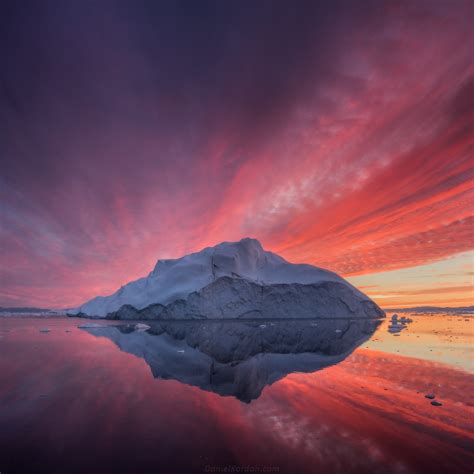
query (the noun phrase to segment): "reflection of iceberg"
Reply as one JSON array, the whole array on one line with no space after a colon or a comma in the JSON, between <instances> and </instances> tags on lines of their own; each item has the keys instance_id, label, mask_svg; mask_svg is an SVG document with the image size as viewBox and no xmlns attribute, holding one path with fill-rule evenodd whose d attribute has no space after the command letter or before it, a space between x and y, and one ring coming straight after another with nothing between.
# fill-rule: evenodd
<instances>
[{"instance_id":1,"label":"reflection of iceberg","mask_svg":"<svg viewBox=\"0 0 474 474\"><path fill-rule=\"evenodd\" d=\"M332 320L305 321L251 322L148 322L152 328L137 330L134 324L84 329L93 335L109 338L122 350L144 359L150 367L154 377L175 380L226 396L232 395L246 403L259 397L264 387L293 372L313 372L341 361L362 342L370 336L379 324L377 320L366 319L348 320Z\"/></svg>"}]
</instances>

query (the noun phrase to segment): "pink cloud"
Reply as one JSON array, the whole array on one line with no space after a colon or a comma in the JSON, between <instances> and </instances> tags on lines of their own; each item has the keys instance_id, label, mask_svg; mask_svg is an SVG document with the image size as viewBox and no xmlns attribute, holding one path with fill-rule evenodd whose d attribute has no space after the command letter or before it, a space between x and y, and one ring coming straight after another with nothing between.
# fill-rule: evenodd
<instances>
[{"instance_id":1,"label":"pink cloud","mask_svg":"<svg viewBox=\"0 0 474 474\"><path fill-rule=\"evenodd\" d=\"M433 261L473 248L472 201L472 102L473 68L467 45L472 37L468 2L459 2L459 8L421 3L387 3L366 17L352 16L335 27L338 35L305 36L300 65L291 50L281 52L280 62L268 59L266 69L261 56L237 56L234 64L218 69L208 91L197 78L187 78L186 85L155 91L149 86L154 78L147 54L123 39L123 57L110 56L100 79L111 88L96 86L97 105L75 104L74 115L63 97L54 95L42 120L35 115L34 102L26 115L8 114L9 139L6 156L15 156L2 187L1 265L2 304L75 305L95 295L110 293L126 282L149 272L158 258L179 256L217 242L250 236L259 238L266 247L293 261L313 263L349 275L407 267ZM121 66L124 75L118 82L112 72ZM119 22L111 31L112 37L126 27ZM100 68L100 58L93 56L93 68ZM44 148L48 159L34 159ZM272 40L261 46L273 51Z\"/></svg>"}]
</instances>

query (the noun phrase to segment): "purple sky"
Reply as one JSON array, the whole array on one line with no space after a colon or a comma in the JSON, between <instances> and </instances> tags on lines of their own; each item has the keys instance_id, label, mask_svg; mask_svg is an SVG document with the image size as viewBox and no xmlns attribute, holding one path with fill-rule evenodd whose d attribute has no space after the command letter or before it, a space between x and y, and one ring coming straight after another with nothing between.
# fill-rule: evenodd
<instances>
[{"instance_id":1,"label":"purple sky","mask_svg":"<svg viewBox=\"0 0 474 474\"><path fill-rule=\"evenodd\" d=\"M348 276L372 274L444 261L473 248L472 203L473 1L281 2L277 1L237 2L58 1L2 2L0 9L0 104L1 282L0 305L74 306L98 294L107 294L129 280L145 275L159 258L174 257L223 241L250 236L290 260L321 265ZM457 266L455 282L446 277L424 290L443 288L447 304L469 300L470 268ZM446 288L468 288L455 298Z\"/></svg>"}]
</instances>

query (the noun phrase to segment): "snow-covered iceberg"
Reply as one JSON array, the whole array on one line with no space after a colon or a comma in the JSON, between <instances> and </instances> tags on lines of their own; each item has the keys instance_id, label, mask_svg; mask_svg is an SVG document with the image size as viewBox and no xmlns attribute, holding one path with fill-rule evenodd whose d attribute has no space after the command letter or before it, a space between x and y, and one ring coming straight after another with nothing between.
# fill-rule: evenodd
<instances>
[{"instance_id":1,"label":"snow-covered iceberg","mask_svg":"<svg viewBox=\"0 0 474 474\"><path fill-rule=\"evenodd\" d=\"M276 254L264 250L258 240L246 238L236 242L225 242L178 259L158 260L154 269L148 276L127 284L108 297L98 296L67 314L77 316L116 319L200 319L279 318L356 317L377 318L384 317L384 312L365 295L335 273L306 264L292 264Z\"/></svg>"}]
</instances>

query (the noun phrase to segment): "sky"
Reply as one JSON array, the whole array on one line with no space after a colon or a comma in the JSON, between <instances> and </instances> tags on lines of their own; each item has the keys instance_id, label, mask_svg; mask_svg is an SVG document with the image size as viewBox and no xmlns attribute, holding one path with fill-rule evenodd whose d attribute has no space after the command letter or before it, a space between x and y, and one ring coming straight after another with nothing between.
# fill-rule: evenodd
<instances>
[{"instance_id":1,"label":"sky","mask_svg":"<svg viewBox=\"0 0 474 474\"><path fill-rule=\"evenodd\" d=\"M215 1L5 1L0 5L0 265L0 306L74 307L95 296L109 294L128 281L148 274L158 258L173 258L224 241L253 237L291 262L309 263L341 273L384 307L429 304L448 306L473 304L474 243L473 186L474 3L470 0L428 1Z\"/></svg>"}]
</instances>

